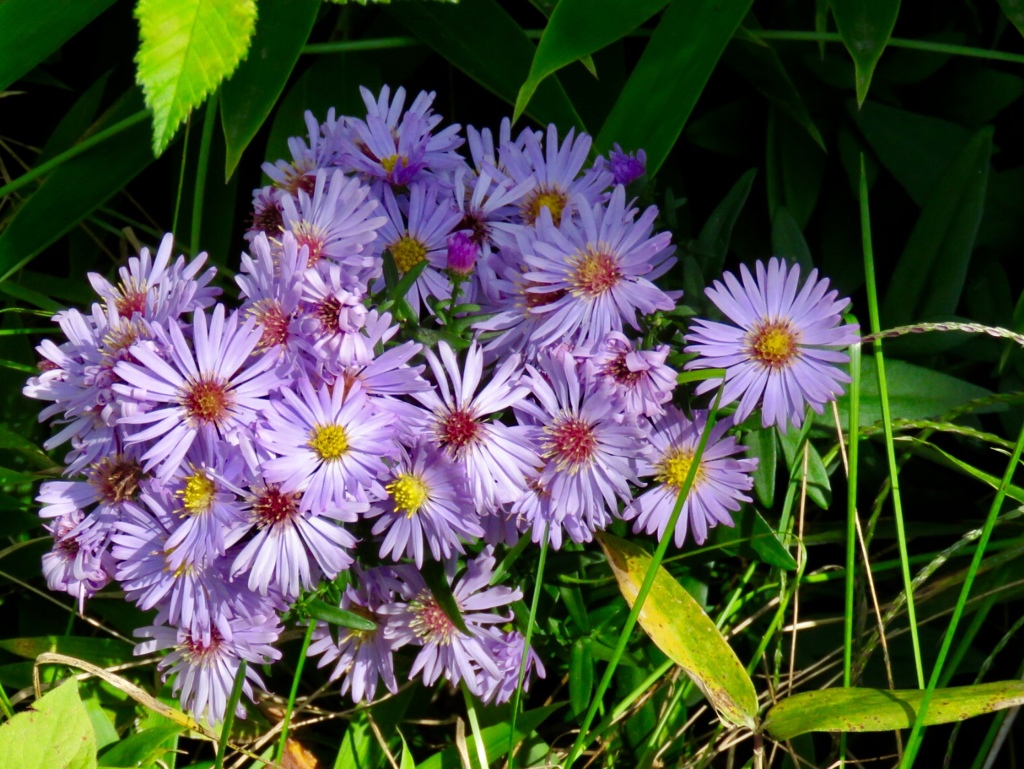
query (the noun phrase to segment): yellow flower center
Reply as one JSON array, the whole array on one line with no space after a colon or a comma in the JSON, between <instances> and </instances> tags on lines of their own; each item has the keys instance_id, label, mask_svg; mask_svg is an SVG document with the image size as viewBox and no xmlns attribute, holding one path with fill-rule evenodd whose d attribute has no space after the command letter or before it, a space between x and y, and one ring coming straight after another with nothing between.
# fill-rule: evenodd
<instances>
[{"instance_id":1,"label":"yellow flower center","mask_svg":"<svg viewBox=\"0 0 1024 769\"><path fill-rule=\"evenodd\" d=\"M695 451L674 447L667 451L660 461L656 465L656 471L655 480L674 487L677 491L681 489L692 467ZM695 487L702 479L704 475L703 469L699 464L691 488Z\"/></svg>"},{"instance_id":2,"label":"yellow flower center","mask_svg":"<svg viewBox=\"0 0 1024 769\"><path fill-rule=\"evenodd\" d=\"M396 165L402 157L396 154L381 159L380 162L382 167L388 174L392 173Z\"/></svg>"},{"instance_id":3,"label":"yellow flower center","mask_svg":"<svg viewBox=\"0 0 1024 769\"><path fill-rule=\"evenodd\" d=\"M385 487L393 499L396 511L405 511L410 518L419 511L429 498L429 489L422 479L409 473L401 473Z\"/></svg>"},{"instance_id":4,"label":"yellow flower center","mask_svg":"<svg viewBox=\"0 0 1024 769\"><path fill-rule=\"evenodd\" d=\"M425 245L407 235L391 245L389 249L400 273L404 274L421 262L425 260L427 252Z\"/></svg>"},{"instance_id":5,"label":"yellow flower center","mask_svg":"<svg viewBox=\"0 0 1024 769\"><path fill-rule=\"evenodd\" d=\"M581 252L575 257L573 262L575 269L571 277L574 287L574 294L578 296L582 295L591 298L602 295L617 285L622 280L622 274L614 257L607 253L599 246L597 251L589 246L585 252Z\"/></svg>"},{"instance_id":6,"label":"yellow flower center","mask_svg":"<svg viewBox=\"0 0 1024 769\"><path fill-rule=\"evenodd\" d=\"M335 461L347 453L349 446L346 431L342 425L331 424L324 426L316 426L311 433L311 438L308 444L323 461Z\"/></svg>"},{"instance_id":7,"label":"yellow flower center","mask_svg":"<svg viewBox=\"0 0 1024 769\"><path fill-rule=\"evenodd\" d=\"M522 206L522 216L527 224L533 225L539 217L541 209L545 207L549 210L554 225L558 227L564 209L568 201L567 196L556 188L540 186L528 195Z\"/></svg>"},{"instance_id":8,"label":"yellow flower center","mask_svg":"<svg viewBox=\"0 0 1024 769\"><path fill-rule=\"evenodd\" d=\"M789 365L797 353L798 338L788 321L767 321L758 325L748 336L748 353L764 366L777 369Z\"/></svg>"},{"instance_id":9,"label":"yellow flower center","mask_svg":"<svg viewBox=\"0 0 1024 769\"><path fill-rule=\"evenodd\" d=\"M203 470L197 470L194 474L187 476L185 488L178 492L182 499L185 512L191 515L197 515L208 512L211 508L216 489L214 482Z\"/></svg>"}]
</instances>

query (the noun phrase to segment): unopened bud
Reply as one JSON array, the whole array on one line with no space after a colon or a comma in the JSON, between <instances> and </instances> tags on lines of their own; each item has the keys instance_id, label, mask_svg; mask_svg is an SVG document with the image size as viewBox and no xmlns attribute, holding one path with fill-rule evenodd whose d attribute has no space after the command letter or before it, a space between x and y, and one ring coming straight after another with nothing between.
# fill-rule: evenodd
<instances>
[{"instance_id":1,"label":"unopened bud","mask_svg":"<svg viewBox=\"0 0 1024 769\"><path fill-rule=\"evenodd\" d=\"M479 247L473 242L469 233L465 231L459 231L448 237L447 244L447 270L450 276L460 278L465 278L472 274L479 251Z\"/></svg>"}]
</instances>

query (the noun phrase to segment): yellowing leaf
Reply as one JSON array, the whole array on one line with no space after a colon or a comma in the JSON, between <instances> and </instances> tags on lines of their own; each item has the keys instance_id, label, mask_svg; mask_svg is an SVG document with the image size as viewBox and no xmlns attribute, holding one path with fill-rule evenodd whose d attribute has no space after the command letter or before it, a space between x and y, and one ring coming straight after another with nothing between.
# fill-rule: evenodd
<instances>
[{"instance_id":1,"label":"yellowing leaf","mask_svg":"<svg viewBox=\"0 0 1024 769\"><path fill-rule=\"evenodd\" d=\"M782 700L769 710L763 725L764 729L773 739L784 741L808 732L853 732L886 731L910 728L923 700L924 690L892 690L861 688L836 688L805 692ZM948 723L1018 705L1024 703L1024 681L996 682L935 690L924 717L924 725Z\"/></svg>"},{"instance_id":2,"label":"yellowing leaf","mask_svg":"<svg viewBox=\"0 0 1024 769\"><path fill-rule=\"evenodd\" d=\"M20 713L0 727L0 762L6 767L16 767L20 769L93 769L97 766L95 734L87 712L78 694L77 681L69 680L40 698L30 711Z\"/></svg>"},{"instance_id":3,"label":"yellowing leaf","mask_svg":"<svg viewBox=\"0 0 1024 769\"><path fill-rule=\"evenodd\" d=\"M757 698L752 682L743 666L716 626L693 598L662 566L639 615L639 624L661 651L682 667L709 700L723 720L754 730L756 726ZM651 556L635 544L605 533L598 533L598 538L627 603L632 607L651 562Z\"/></svg>"},{"instance_id":4,"label":"yellowing leaf","mask_svg":"<svg viewBox=\"0 0 1024 769\"><path fill-rule=\"evenodd\" d=\"M153 150L158 156L166 149L177 128L225 78L231 75L247 52L254 29L256 17L255 0L140 0L135 12L140 24L141 45L137 57L137 81L143 89L147 106L153 113Z\"/></svg>"}]
</instances>

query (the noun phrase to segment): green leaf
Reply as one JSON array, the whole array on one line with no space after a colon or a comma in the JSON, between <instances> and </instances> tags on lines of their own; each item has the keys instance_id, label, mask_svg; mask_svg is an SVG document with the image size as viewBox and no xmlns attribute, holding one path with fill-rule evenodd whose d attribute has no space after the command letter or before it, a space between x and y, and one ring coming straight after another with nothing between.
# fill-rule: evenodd
<instances>
[{"instance_id":1,"label":"green leaf","mask_svg":"<svg viewBox=\"0 0 1024 769\"><path fill-rule=\"evenodd\" d=\"M11 720L0 726L0 755L5 766L20 769L93 769L97 766L95 736L88 714L79 696L77 682L72 679L63 683L35 702L32 710L15 715Z\"/></svg>"},{"instance_id":2,"label":"green leaf","mask_svg":"<svg viewBox=\"0 0 1024 769\"><path fill-rule=\"evenodd\" d=\"M947 317L956 310L964 285L970 260L983 212L992 145L992 127L979 131L942 175L924 207L893 273L881 310L883 327L903 325L915 321Z\"/></svg>"},{"instance_id":3,"label":"green leaf","mask_svg":"<svg viewBox=\"0 0 1024 769\"><path fill-rule=\"evenodd\" d=\"M326 603L317 599L307 603L305 607L311 617L335 625L361 631L373 632L377 629L376 623L369 619L350 611Z\"/></svg>"},{"instance_id":4,"label":"green leaf","mask_svg":"<svg viewBox=\"0 0 1024 769\"><path fill-rule=\"evenodd\" d=\"M774 429L770 428L759 428L744 435L743 442L750 457L758 459L758 465L754 473L754 489L760 502L766 507L771 507L774 499L776 482L777 446Z\"/></svg>"},{"instance_id":5,"label":"green leaf","mask_svg":"<svg viewBox=\"0 0 1024 769\"><path fill-rule=\"evenodd\" d=\"M415 761L404 738L404 736L399 733L401 738L402 752L400 767L400 769L416 769Z\"/></svg>"},{"instance_id":6,"label":"green leaf","mask_svg":"<svg viewBox=\"0 0 1024 769\"><path fill-rule=\"evenodd\" d=\"M116 136L115 140L108 140L94 146L55 169L14 214L0 236L0 284L89 215L145 168L154 159L149 149L149 132L144 122L137 122ZM141 110L141 94L133 87L90 128L89 135L112 126Z\"/></svg>"},{"instance_id":7,"label":"green leaf","mask_svg":"<svg viewBox=\"0 0 1024 769\"><path fill-rule=\"evenodd\" d=\"M421 3L402 3L388 6L387 12L451 63L499 97L514 105L521 85L526 79L536 50L534 45L512 17L494 0L462 0L456 5L437 5ZM525 113L542 124L555 123L563 130L573 127L583 130L582 121L562 87L555 78L540 84Z\"/></svg>"},{"instance_id":8,"label":"green leaf","mask_svg":"<svg viewBox=\"0 0 1024 769\"><path fill-rule=\"evenodd\" d=\"M1006 16L1022 35L1024 35L1024 0L998 0L1000 6Z\"/></svg>"},{"instance_id":9,"label":"green leaf","mask_svg":"<svg viewBox=\"0 0 1024 769\"><path fill-rule=\"evenodd\" d=\"M428 561L420 571L439 606L448 618L460 632L470 635L463 618L443 567L438 561Z\"/></svg>"},{"instance_id":10,"label":"green leaf","mask_svg":"<svg viewBox=\"0 0 1024 769\"><path fill-rule=\"evenodd\" d=\"M638 27L667 4L668 0L634 0L624 3L619 0L559 0L553 11L540 39L526 81L518 91L512 120L516 123L542 81L563 67L596 51L620 39Z\"/></svg>"},{"instance_id":11,"label":"green leaf","mask_svg":"<svg viewBox=\"0 0 1024 769\"><path fill-rule=\"evenodd\" d=\"M721 276L731 239L733 229L748 198L757 173L757 169L750 169L744 173L714 210L699 234L696 245L696 249L701 270L708 279L717 279Z\"/></svg>"},{"instance_id":12,"label":"green leaf","mask_svg":"<svg viewBox=\"0 0 1024 769\"><path fill-rule=\"evenodd\" d=\"M944 373L887 357L885 367L890 408L892 419L922 419L939 417L973 400L992 397L992 391ZM873 356L863 355L862 360L860 407L860 426L866 426L881 422L882 416L875 362ZM849 396L845 393L837 402L842 426L848 424ZM816 417L816 421L834 428L832 416L827 411L824 415ZM1005 406L995 405L979 411L985 413L1006 409Z\"/></svg>"},{"instance_id":13,"label":"green leaf","mask_svg":"<svg viewBox=\"0 0 1024 769\"><path fill-rule=\"evenodd\" d=\"M0 423L0 449L7 449L17 451L37 469L50 469L57 466L38 446L10 428L6 424Z\"/></svg>"},{"instance_id":14,"label":"green leaf","mask_svg":"<svg viewBox=\"0 0 1024 769\"><path fill-rule=\"evenodd\" d=\"M224 83L221 94L221 117L227 149L225 178L231 177L244 151L267 119L287 83L315 21L321 4L319 0L264 0L259 5L259 12L249 54L231 78Z\"/></svg>"},{"instance_id":15,"label":"green leaf","mask_svg":"<svg viewBox=\"0 0 1024 769\"><path fill-rule=\"evenodd\" d=\"M570 657L569 680L570 705L574 717L585 712L591 701L593 693L594 673L594 663L591 651L589 638L579 638L573 644Z\"/></svg>"},{"instance_id":16,"label":"green leaf","mask_svg":"<svg viewBox=\"0 0 1024 769\"><path fill-rule=\"evenodd\" d=\"M99 758L99 767L143 767L153 764L171 750L169 743L174 737L184 731L184 727L164 718L165 723L137 732L110 746Z\"/></svg>"},{"instance_id":17,"label":"green leaf","mask_svg":"<svg viewBox=\"0 0 1024 769\"><path fill-rule=\"evenodd\" d=\"M862 105L868 92L874 69L892 33L899 12L900 0L830 0L838 31L855 64L857 100Z\"/></svg>"},{"instance_id":18,"label":"green leaf","mask_svg":"<svg viewBox=\"0 0 1024 769\"><path fill-rule=\"evenodd\" d=\"M106 72L87 88L62 118L35 160L35 166L41 165L72 146L95 119L111 72Z\"/></svg>"},{"instance_id":19,"label":"green leaf","mask_svg":"<svg viewBox=\"0 0 1024 769\"><path fill-rule=\"evenodd\" d=\"M256 19L256 0L139 0L135 13L140 25L141 44L137 56L137 81L143 89L147 107L153 112L153 152L157 156L163 153L178 127L226 77L230 76L248 50Z\"/></svg>"},{"instance_id":20,"label":"green leaf","mask_svg":"<svg viewBox=\"0 0 1024 769\"><path fill-rule=\"evenodd\" d=\"M749 505L745 505L738 511L732 513L734 527L718 525L709 531L705 546L722 547L745 558L758 560L780 569L793 571L797 568L797 563L779 539L777 534L759 512Z\"/></svg>"},{"instance_id":21,"label":"green leaf","mask_svg":"<svg viewBox=\"0 0 1024 769\"><path fill-rule=\"evenodd\" d=\"M114 0L7 0L0 3L0 51L4 52L0 57L0 92L45 59L112 4Z\"/></svg>"},{"instance_id":22,"label":"green leaf","mask_svg":"<svg viewBox=\"0 0 1024 769\"><path fill-rule=\"evenodd\" d=\"M774 223L779 210L786 207L801 231L806 227L819 200L826 163L826 155L813 141L790 120L779 114L778 109L769 112L766 160L766 182L768 197L769 213Z\"/></svg>"},{"instance_id":23,"label":"green leaf","mask_svg":"<svg viewBox=\"0 0 1024 769\"><path fill-rule=\"evenodd\" d=\"M673 147L727 44L752 4L752 0L686 0L673 3L668 7L598 135L595 145L596 151L605 153L617 142L628 151L644 148L647 155L647 171L651 176L656 173Z\"/></svg>"},{"instance_id":24,"label":"green leaf","mask_svg":"<svg viewBox=\"0 0 1024 769\"><path fill-rule=\"evenodd\" d=\"M809 732L859 732L888 731L908 728L913 724L925 690L895 690L860 688L837 688L805 692L781 700L768 711L763 727L772 738L781 741ZM924 715L923 725L949 723L1011 707L1024 703L1024 681L1002 681L968 686L936 689Z\"/></svg>"},{"instance_id":25,"label":"green leaf","mask_svg":"<svg viewBox=\"0 0 1024 769\"><path fill-rule=\"evenodd\" d=\"M0 648L18 656L34 660L42 653L49 652L62 654L84 660L102 666L123 662L133 658L132 646L114 638L95 638L68 636L44 636L4 639L0 639Z\"/></svg>"},{"instance_id":26,"label":"green leaf","mask_svg":"<svg viewBox=\"0 0 1024 769\"><path fill-rule=\"evenodd\" d=\"M829 508L831 499L831 492L828 474L820 455L812 443L808 442L807 481L807 497L824 510ZM803 478L803 450L799 447L800 439L799 432L791 429L784 434L777 430L777 434L791 477Z\"/></svg>"},{"instance_id":27,"label":"green leaf","mask_svg":"<svg viewBox=\"0 0 1024 769\"><path fill-rule=\"evenodd\" d=\"M755 730L758 705L753 684L739 659L711 620L694 599L663 567L659 566L657 575L639 616L639 624L659 649L681 666L709 700L723 720ZM600 531L597 536L627 603L632 607L651 563L651 556L635 544Z\"/></svg>"},{"instance_id":28,"label":"green leaf","mask_svg":"<svg viewBox=\"0 0 1024 769\"><path fill-rule=\"evenodd\" d=\"M488 763L492 763L505 754L509 745L510 731L508 722L504 722L482 729L481 733ZM513 741L517 743L526 738L553 712L562 707L562 702L521 713L517 718ZM452 746L432 756L418 765L417 769L464 769L457 747ZM476 742L474 736L468 735L466 741L467 750L471 756L476 756Z\"/></svg>"},{"instance_id":29,"label":"green leaf","mask_svg":"<svg viewBox=\"0 0 1024 769\"><path fill-rule=\"evenodd\" d=\"M356 710L344 733L332 769L346 769L387 766L385 756L370 724L371 716L381 734L388 735L394 734L416 692L416 687L405 687L395 696L386 698L373 705Z\"/></svg>"},{"instance_id":30,"label":"green leaf","mask_svg":"<svg viewBox=\"0 0 1024 769\"><path fill-rule=\"evenodd\" d=\"M810 251L799 225L787 208L781 207L776 210L772 220L772 230L771 235L772 251L774 255L800 265L805 275L814 267Z\"/></svg>"},{"instance_id":31,"label":"green leaf","mask_svg":"<svg viewBox=\"0 0 1024 769\"><path fill-rule=\"evenodd\" d=\"M858 111L850 101L850 111L857 125L880 160L918 205L923 206L929 198L944 172L971 140L972 132L952 122L871 102L864 103Z\"/></svg>"}]
</instances>

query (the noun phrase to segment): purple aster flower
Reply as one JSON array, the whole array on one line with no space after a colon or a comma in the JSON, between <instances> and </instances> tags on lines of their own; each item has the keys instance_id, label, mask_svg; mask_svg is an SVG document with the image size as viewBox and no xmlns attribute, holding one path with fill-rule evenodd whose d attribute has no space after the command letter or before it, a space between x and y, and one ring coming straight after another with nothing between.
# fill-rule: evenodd
<instances>
[{"instance_id":1,"label":"purple aster flower","mask_svg":"<svg viewBox=\"0 0 1024 769\"><path fill-rule=\"evenodd\" d=\"M504 632L496 632L485 641L489 647L501 673L500 677L493 677L481 670L484 693L481 699L485 704L500 704L510 701L518 687L520 672L522 668L525 637L517 631ZM527 655L526 664L526 672L523 678L523 690L528 692L533 674L543 679L546 675L543 663L531 647Z\"/></svg>"},{"instance_id":2,"label":"purple aster flower","mask_svg":"<svg viewBox=\"0 0 1024 769\"><path fill-rule=\"evenodd\" d=\"M449 583L454 581L452 592L468 634L458 629L441 607L421 576L410 570L403 570L402 596L407 600L384 605L377 611L390 617L384 635L399 646L412 643L423 647L417 656L409 673L411 679L422 671L424 684L431 686L443 675L454 686L462 680L474 695L483 696L485 680L502 677L494 652L488 643L490 627L511 621L512 615L504 616L490 612L522 598L522 591L502 586L489 587L495 560L488 549L467 564L465 573L456 581L449 574Z\"/></svg>"},{"instance_id":3,"label":"purple aster flower","mask_svg":"<svg viewBox=\"0 0 1024 769\"><path fill-rule=\"evenodd\" d=\"M369 517L381 516L372 529L374 535L386 534L380 548L380 557L390 556L396 561L406 556L412 558L419 569L424 560L424 540L435 560L447 559L456 553L464 553L460 538L475 539L484 535L474 510L465 505L468 493L464 467L453 462L445 453L426 443L419 443L407 454L404 449L384 477L388 497L381 503L370 508Z\"/></svg>"},{"instance_id":4,"label":"purple aster flower","mask_svg":"<svg viewBox=\"0 0 1024 769\"><path fill-rule=\"evenodd\" d=\"M669 350L668 345L661 345L655 350L636 350L628 339L619 332L610 332L596 352L586 360L588 374L608 383L623 400L626 415L656 417L665 412L662 404L670 401L677 382L677 372L665 365Z\"/></svg>"},{"instance_id":5,"label":"purple aster flower","mask_svg":"<svg viewBox=\"0 0 1024 769\"><path fill-rule=\"evenodd\" d=\"M323 655L318 664L318 668L336 663L329 680L333 681L341 677L341 694L350 693L354 702L372 702L376 694L378 682L382 680L392 695L399 689L394 670L393 652L396 642L385 637L384 627L388 617L376 614L380 608L394 600L394 594L401 586L393 570L387 567L379 567L357 573L358 586L348 585L343 593L340 605L343 609L357 613L378 624L376 630L366 631L339 628L337 642L323 623L314 630L313 641L308 650L308 656Z\"/></svg>"},{"instance_id":6,"label":"purple aster flower","mask_svg":"<svg viewBox=\"0 0 1024 769\"><path fill-rule=\"evenodd\" d=\"M135 646L134 653L143 656L166 648L171 651L158 662L158 669L164 672L164 679L174 675L173 692L198 721L204 719L213 727L223 721L231 691L242 659L248 662L242 690L248 699L253 700L253 687L266 688L254 667L278 660L282 654L273 647L282 630L272 610L264 614L243 614L219 619L209 637L197 637L187 628L153 626L137 629L134 636L148 639ZM239 704L235 715L244 718L245 708Z\"/></svg>"},{"instance_id":7,"label":"purple aster flower","mask_svg":"<svg viewBox=\"0 0 1024 769\"><path fill-rule=\"evenodd\" d=\"M541 456L545 461L536 482L547 494L542 498L549 506L551 520L559 524L564 518L575 518L583 524L582 531L589 542L593 531L605 528L618 508L619 500L627 503L633 498L628 483L638 484L635 466L646 450L645 431L624 421L621 403L609 389L582 379L580 367L570 354L560 356L544 355L540 358L541 371L530 367L529 383L536 402L525 398L514 407L518 417L540 433Z\"/></svg>"},{"instance_id":8,"label":"purple aster flower","mask_svg":"<svg viewBox=\"0 0 1024 769\"><path fill-rule=\"evenodd\" d=\"M316 364L317 370L328 370L333 377L343 368L361 358L365 351L365 337L360 333L369 312L363 302L362 286L354 286L347 280L343 269L335 263L305 272L304 278L303 303L295 324L299 330L298 344Z\"/></svg>"},{"instance_id":9,"label":"purple aster flower","mask_svg":"<svg viewBox=\"0 0 1024 769\"><path fill-rule=\"evenodd\" d=\"M283 211L282 200L287 194L273 186L267 186L254 190L253 203L252 224L243 236L250 244L260 234L270 238L277 238L283 229Z\"/></svg>"},{"instance_id":10,"label":"purple aster flower","mask_svg":"<svg viewBox=\"0 0 1024 769\"><path fill-rule=\"evenodd\" d=\"M339 522L354 520L357 513L365 513L368 505L347 501L343 507L304 511L300 509L299 495L282 492L278 485L254 485L249 496L248 522L257 532L235 559L231 567L232 576L248 575L248 587L262 595L277 592L290 599L298 597L301 589L313 587L321 573L332 579L353 563L347 551L355 546L356 540Z\"/></svg>"},{"instance_id":11,"label":"purple aster flower","mask_svg":"<svg viewBox=\"0 0 1024 769\"><path fill-rule=\"evenodd\" d=\"M292 387L282 389L280 398L273 400L265 413L267 427L259 432L259 444L275 456L262 464L267 483L278 484L284 494L302 493L301 510L343 510L351 506L351 499L383 498L386 493L377 479L385 457L392 457L396 453L395 429L388 414L379 412L357 383L346 388L341 380L332 387L325 384L316 390L304 374L294 381Z\"/></svg>"},{"instance_id":12,"label":"purple aster flower","mask_svg":"<svg viewBox=\"0 0 1024 769\"><path fill-rule=\"evenodd\" d=\"M642 148L635 153L624 153L619 143L615 143L612 150L609 154L609 166L614 178L613 183L617 185L627 185L646 174L646 153Z\"/></svg>"},{"instance_id":13,"label":"purple aster flower","mask_svg":"<svg viewBox=\"0 0 1024 769\"><path fill-rule=\"evenodd\" d=\"M83 613L85 600L103 588L110 580L114 571L114 562L106 546L108 538L107 532L100 527L89 526L89 520L80 509L54 519L52 523L43 527L54 537L53 549L42 557L42 569L49 590L68 593L77 600L79 613Z\"/></svg>"},{"instance_id":14,"label":"purple aster flower","mask_svg":"<svg viewBox=\"0 0 1024 769\"><path fill-rule=\"evenodd\" d=\"M114 391L152 409L120 418L123 424L146 424L151 425L128 437L130 443L156 441L142 457L146 471L160 466L158 477L165 479L175 472L197 435L202 432L212 433L234 446L248 441L250 427L256 420L257 414L266 404L266 393L280 385L280 378L269 369L277 359L271 351L251 363L249 357L260 341L262 333L252 318L241 326L236 312L226 318L223 305L217 304L208 325L205 313L196 310L192 327L193 353L176 323L171 325L165 343L168 361L144 345L135 345L130 349L137 362L118 362L114 371L127 383L113 385Z\"/></svg>"},{"instance_id":15,"label":"purple aster flower","mask_svg":"<svg viewBox=\"0 0 1024 769\"><path fill-rule=\"evenodd\" d=\"M532 240L523 256L530 270L523 277L534 284L528 292L539 296L531 312L545 316L534 337L537 344L550 345L564 341L584 346L597 345L609 331L621 331L624 322L637 329L637 315L673 309L680 294L664 292L651 282L675 264L669 233L665 232L650 236L658 210L652 205L635 222L636 209L626 209L625 188L617 186L607 204L579 205L579 220L568 219L557 229L546 215L541 217L537 225L538 238Z\"/></svg>"},{"instance_id":16,"label":"purple aster flower","mask_svg":"<svg viewBox=\"0 0 1024 769\"><path fill-rule=\"evenodd\" d=\"M242 316L254 318L262 333L256 349L260 351L275 349L282 355L294 357L297 347L297 335L292 327L300 306L309 251L299 248L293 234L286 232L281 237L280 245L274 254L268 238L260 232L252 241L252 256L243 253L241 257L241 270L235 279L245 300L241 308Z\"/></svg>"},{"instance_id":17,"label":"purple aster flower","mask_svg":"<svg viewBox=\"0 0 1024 769\"><path fill-rule=\"evenodd\" d=\"M431 389L413 394L430 413L422 426L451 459L464 465L474 505L482 512L517 498L525 487L524 478L540 461L530 443L528 431L518 427L510 427L496 421L483 421L485 417L516 405L529 391L517 383L521 364L518 356L511 356L495 371L483 389L477 392L483 375L483 357L479 344L473 343L467 352L465 366L461 373L454 351L444 342L438 342L439 358L427 349L425 353L441 396Z\"/></svg>"},{"instance_id":18,"label":"purple aster flower","mask_svg":"<svg viewBox=\"0 0 1024 769\"><path fill-rule=\"evenodd\" d=\"M730 511L740 510L741 502L752 501L744 493L753 487L752 475L758 464L757 458L736 457L745 451L735 437L724 435L733 422L722 418L712 429L675 528L674 540L677 547L682 547L688 529L699 546L705 541L708 529L718 524L733 525ZM645 531L663 538L683 484L692 466L698 445L707 423L708 411L694 411L692 422L677 408L670 406L664 415L654 422L650 439L653 449L650 460L642 460L639 475L653 476L659 485L641 494L622 514L626 520L636 519L634 532Z\"/></svg>"},{"instance_id":19,"label":"purple aster flower","mask_svg":"<svg viewBox=\"0 0 1024 769\"><path fill-rule=\"evenodd\" d=\"M742 283L730 272L705 292L734 325L698 319L685 338L689 344L684 351L700 356L686 365L687 369L726 368L722 405L739 400L734 420L741 423L762 402L762 426L776 425L784 433L788 424L800 427L808 406L822 414L824 404L841 395L849 376L837 366L850 360L840 349L859 340L858 325L841 325L841 312L849 305L849 298L838 299L837 290L828 291L829 280L817 278L817 269L812 271L800 289L800 266L788 267L781 259L773 258L766 265L759 260L755 266L756 279L743 264L740 269ZM718 388L722 379L709 379L697 387L698 395Z\"/></svg>"},{"instance_id":20,"label":"purple aster flower","mask_svg":"<svg viewBox=\"0 0 1024 769\"><path fill-rule=\"evenodd\" d=\"M591 137L582 133L574 139L574 129L570 129L563 143L559 145L556 125L548 125L545 141L541 141L537 133L523 132L519 138L522 143L505 143L499 149L501 165L517 185L533 176L536 185L524 198L520 205L522 221L531 226L539 220L542 210L546 209L556 226L579 203L572 200L577 194L584 207L594 205L612 180L612 173L596 168L580 176L592 143Z\"/></svg>"}]
</instances>

